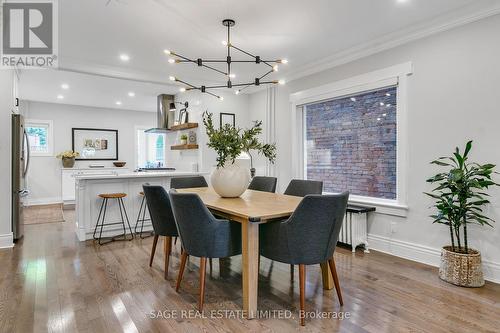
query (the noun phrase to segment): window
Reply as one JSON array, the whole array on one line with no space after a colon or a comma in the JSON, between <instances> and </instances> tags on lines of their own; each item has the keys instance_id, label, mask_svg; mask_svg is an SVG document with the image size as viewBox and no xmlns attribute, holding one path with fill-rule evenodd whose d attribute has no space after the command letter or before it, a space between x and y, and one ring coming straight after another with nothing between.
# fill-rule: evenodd
<instances>
[{"instance_id":1,"label":"window","mask_svg":"<svg viewBox=\"0 0 500 333\"><path fill-rule=\"evenodd\" d=\"M392 86L304 105L304 178L324 181L324 192L339 192L348 190L352 195L381 199L388 199L395 200L397 193L397 144L397 119L396 115L397 105L397 86Z\"/></svg>"},{"instance_id":2,"label":"window","mask_svg":"<svg viewBox=\"0 0 500 333\"><path fill-rule=\"evenodd\" d=\"M25 130L27 135L30 148L30 152L32 156L53 156L52 127L52 121L40 120L27 120L25 124Z\"/></svg>"},{"instance_id":3,"label":"window","mask_svg":"<svg viewBox=\"0 0 500 333\"><path fill-rule=\"evenodd\" d=\"M153 133L146 133L144 132L146 128L140 127L136 127L136 165L138 168L142 168L165 167L165 134Z\"/></svg>"}]
</instances>

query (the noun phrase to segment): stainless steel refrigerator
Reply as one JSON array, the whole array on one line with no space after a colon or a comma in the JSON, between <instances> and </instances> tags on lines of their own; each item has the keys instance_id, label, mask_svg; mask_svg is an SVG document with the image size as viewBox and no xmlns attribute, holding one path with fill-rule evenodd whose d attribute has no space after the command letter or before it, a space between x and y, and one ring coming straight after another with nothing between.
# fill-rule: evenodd
<instances>
[{"instance_id":1,"label":"stainless steel refrigerator","mask_svg":"<svg viewBox=\"0 0 500 333\"><path fill-rule=\"evenodd\" d=\"M23 213L24 199L28 194L26 177L29 169L29 164L30 154L29 150L28 137L24 127L24 120L22 115L14 114L12 116L12 228L14 240L22 239L24 228Z\"/></svg>"}]
</instances>

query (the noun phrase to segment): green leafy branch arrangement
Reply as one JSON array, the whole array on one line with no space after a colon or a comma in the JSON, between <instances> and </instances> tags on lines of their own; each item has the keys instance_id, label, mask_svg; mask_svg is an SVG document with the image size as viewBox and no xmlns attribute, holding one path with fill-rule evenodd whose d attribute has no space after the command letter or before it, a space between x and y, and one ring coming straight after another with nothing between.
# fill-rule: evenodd
<instances>
[{"instance_id":1,"label":"green leafy branch arrangement","mask_svg":"<svg viewBox=\"0 0 500 333\"><path fill-rule=\"evenodd\" d=\"M217 130L213 123L213 114L206 111L203 114L203 122L209 140L207 146L215 150L217 154L217 168L224 167L229 161L231 165L242 152L250 153L252 149L264 156L273 164L276 158L276 144L265 144L259 141L257 137L262 133L262 121L256 121L250 129L243 129L226 124Z\"/></svg>"},{"instance_id":2,"label":"green leafy branch arrangement","mask_svg":"<svg viewBox=\"0 0 500 333\"><path fill-rule=\"evenodd\" d=\"M462 154L457 146L452 157L441 157L431 162L432 164L447 168L445 172L439 173L427 180L427 182L438 185L432 191L432 193L424 193L436 200L434 206L437 210L437 213L430 216L434 219L433 223L440 223L448 226L450 234L452 247L452 252L465 253L469 253L467 228L467 224L473 223L492 227L493 220L483 214L482 207L491 202L486 198L490 196L483 191L491 186L496 186L500 185L493 181L491 177L494 172L495 165L491 164L487 164L481 165L477 163L472 163L468 161L469 156L472 146L472 141L468 141Z\"/></svg>"}]
</instances>

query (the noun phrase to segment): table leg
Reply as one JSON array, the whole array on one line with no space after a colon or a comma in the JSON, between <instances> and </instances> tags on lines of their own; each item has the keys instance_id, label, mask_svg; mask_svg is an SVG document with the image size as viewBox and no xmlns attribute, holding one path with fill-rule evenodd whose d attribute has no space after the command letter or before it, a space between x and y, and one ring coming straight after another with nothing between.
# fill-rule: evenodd
<instances>
[{"instance_id":1,"label":"table leg","mask_svg":"<svg viewBox=\"0 0 500 333\"><path fill-rule=\"evenodd\" d=\"M323 289L328 290L333 289L334 284L333 283L333 278L327 262L326 263L322 263L320 264L322 273Z\"/></svg>"},{"instance_id":2,"label":"table leg","mask_svg":"<svg viewBox=\"0 0 500 333\"><path fill-rule=\"evenodd\" d=\"M259 247L259 226L257 223L247 222L241 224L242 230L242 241L243 271L243 309L246 313L248 319L255 318L257 309L258 285L258 269Z\"/></svg>"}]
</instances>

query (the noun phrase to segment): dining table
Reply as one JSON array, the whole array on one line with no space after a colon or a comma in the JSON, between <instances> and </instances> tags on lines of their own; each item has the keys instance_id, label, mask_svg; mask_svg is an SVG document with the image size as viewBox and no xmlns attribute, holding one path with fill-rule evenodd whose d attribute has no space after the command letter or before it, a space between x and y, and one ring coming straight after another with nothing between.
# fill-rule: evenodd
<instances>
[{"instance_id":1,"label":"dining table","mask_svg":"<svg viewBox=\"0 0 500 333\"><path fill-rule=\"evenodd\" d=\"M251 190L247 190L238 198L224 198L218 195L212 187L195 188L176 189L181 193L196 193L207 207L213 214L241 224L242 240L242 279L243 301L243 312L246 318L250 319L255 318L257 311L259 263L259 225L265 223L286 219L291 216L301 201L302 197ZM330 289L334 288L333 279L327 263L321 265L321 271L324 289Z\"/></svg>"}]
</instances>

